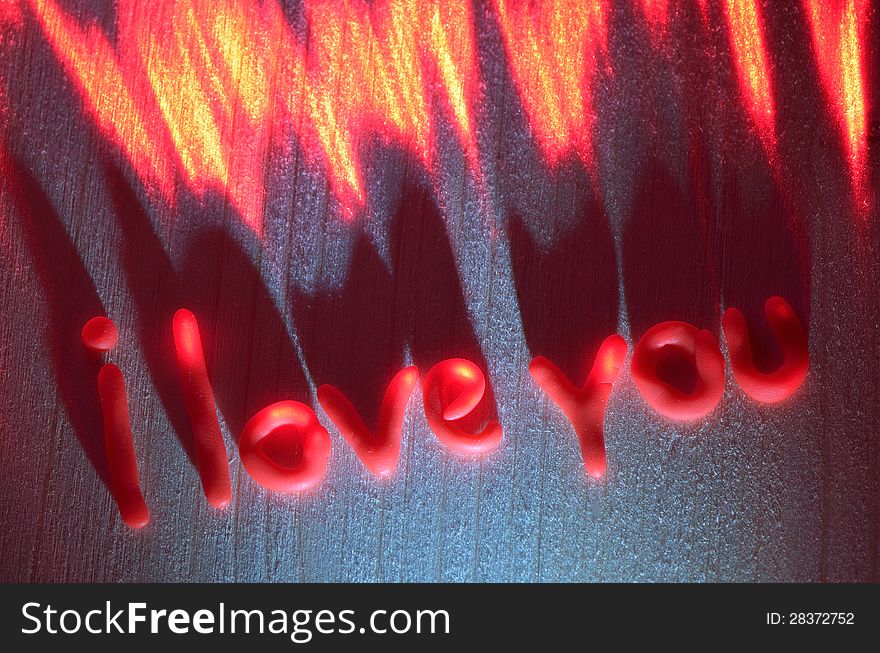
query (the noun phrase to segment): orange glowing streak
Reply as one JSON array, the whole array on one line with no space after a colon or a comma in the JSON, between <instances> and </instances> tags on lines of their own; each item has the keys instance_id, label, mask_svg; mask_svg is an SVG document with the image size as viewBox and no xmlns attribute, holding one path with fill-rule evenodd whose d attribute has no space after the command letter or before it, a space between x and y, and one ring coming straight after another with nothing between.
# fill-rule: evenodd
<instances>
[{"instance_id":1,"label":"orange glowing streak","mask_svg":"<svg viewBox=\"0 0 880 653\"><path fill-rule=\"evenodd\" d=\"M857 182L862 173L867 145L866 139L867 123L865 100L865 84L862 45L866 33L869 5L867 0L805 0L812 38L814 54L824 88L836 118L844 134L852 175Z\"/></svg>"},{"instance_id":2,"label":"orange glowing streak","mask_svg":"<svg viewBox=\"0 0 880 653\"><path fill-rule=\"evenodd\" d=\"M142 70L170 136L169 149L176 154L186 181L200 195L214 188L225 193L230 204L237 209L244 222L259 234L261 230L265 188L263 172L270 145L273 115L270 99L274 91L273 82L266 73L267 64L274 67L278 51L273 47L282 37L285 28L282 15L256 7L249 9L235 3L217 5L182 0L161 5L153 15L139 17L123 29L137 54L128 62L130 75L139 76ZM145 26L157 22L170 27L165 30L149 30Z\"/></svg>"},{"instance_id":3,"label":"orange glowing streak","mask_svg":"<svg viewBox=\"0 0 880 653\"><path fill-rule=\"evenodd\" d=\"M188 31L196 37L187 42L180 38L180 31L161 32L166 37L150 34L139 46L139 53L157 102L189 180L194 183L203 174L225 181L227 173L226 154L217 122L210 112L209 88L204 85L200 74L209 64L204 41L200 42L198 28L189 6L183 13L172 18L172 26L189 23L193 29ZM174 87L167 80L175 80Z\"/></svg>"},{"instance_id":4,"label":"orange glowing streak","mask_svg":"<svg viewBox=\"0 0 880 653\"><path fill-rule=\"evenodd\" d=\"M653 41L657 43L663 39L668 29L669 13L669 0L641 0L642 11L648 23Z\"/></svg>"},{"instance_id":5,"label":"orange glowing streak","mask_svg":"<svg viewBox=\"0 0 880 653\"><path fill-rule=\"evenodd\" d=\"M126 151L139 175L156 181L167 195L173 194L173 178L167 160L176 161L184 181L200 195L212 190L221 192L254 232L261 233L268 153L273 145L288 146L291 137L298 139L310 160L326 166L331 189L343 205L362 205L365 199L359 159L365 136L374 135L387 142L394 141L409 149L432 170L437 105L445 109L473 168L479 168L472 105L480 90L470 3L401 2L308 2L305 8L310 29L303 44L291 30L277 3L204 2L181 0L149 4L123 0L118 3L117 45L115 51L95 26L84 29L52 0L29 0L44 31L102 129Z\"/></svg>"},{"instance_id":6,"label":"orange glowing streak","mask_svg":"<svg viewBox=\"0 0 880 653\"><path fill-rule=\"evenodd\" d=\"M603 2L590 2L583 5L559 0L540 3L524 3L495 0L497 16L513 75L533 133L545 156L552 165L573 150L589 167L594 163L591 134L595 120L592 93L600 58L607 53L607 9Z\"/></svg>"},{"instance_id":7,"label":"orange glowing streak","mask_svg":"<svg viewBox=\"0 0 880 653\"><path fill-rule=\"evenodd\" d=\"M762 31L761 13L757 0L724 0L723 7L727 21L731 48L738 75L741 92L749 115L756 128L765 148L771 156L775 153L775 113L771 87L770 65Z\"/></svg>"},{"instance_id":8,"label":"orange glowing streak","mask_svg":"<svg viewBox=\"0 0 880 653\"><path fill-rule=\"evenodd\" d=\"M152 138L137 108L137 104L129 85L121 72L119 62L111 46L97 27L82 28L72 19L60 11L52 1L30 0L50 43L59 59L70 72L76 82L88 110L95 117L98 127L120 145L128 158L147 183L159 189L169 200L173 193L173 178L165 154Z\"/></svg>"},{"instance_id":9,"label":"orange glowing streak","mask_svg":"<svg viewBox=\"0 0 880 653\"><path fill-rule=\"evenodd\" d=\"M363 202L363 188L356 152L359 144L354 135L365 133L377 134L386 141L396 141L406 145L430 168L434 135L431 89L438 86L453 124L472 164L476 165L476 144L471 105L478 88L476 55L470 6L466 3L422 2L407 0L399 2L377 3L369 7L361 3L311 3L306 6L311 38L306 59L305 101L311 123L330 167L337 172L331 178L338 186L337 195L353 194L356 199Z\"/></svg>"}]
</instances>

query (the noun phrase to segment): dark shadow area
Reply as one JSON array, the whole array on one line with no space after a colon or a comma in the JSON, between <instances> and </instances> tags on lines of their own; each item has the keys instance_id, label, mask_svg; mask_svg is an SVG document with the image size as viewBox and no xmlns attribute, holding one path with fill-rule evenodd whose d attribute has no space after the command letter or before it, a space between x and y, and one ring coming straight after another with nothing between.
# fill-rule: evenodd
<instances>
[{"instance_id":1,"label":"dark shadow area","mask_svg":"<svg viewBox=\"0 0 880 653\"><path fill-rule=\"evenodd\" d=\"M623 275L633 338L635 342L652 326L662 321L677 320L688 322L701 329L707 329L717 333L719 319L718 302L710 253L708 202L708 161L702 149L697 149L691 155L689 188L683 188L661 161L653 157L643 169L635 189L632 214L623 231Z\"/></svg>"},{"instance_id":2,"label":"dark shadow area","mask_svg":"<svg viewBox=\"0 0 880 653\"><path fill-rule=\"evenodd\" d=\"M726 306L739 308L746 318L757 369L770 372L782 362L782 354L764 315L764 304L772 294L786 298L809 334L812 259L811 242L816 224L812 219L819 205L838 193L849 194L848 159L815 60L806 7L798 6L786 11L766 11L764 32L769 51L774 52L781 65L792 73L773 76L771 87L776 120L777 161L773 161L746 124L730 130L723 142L725 155L721 165L720 204L717 248L721 271L721 292ZM741 109L737 120L747 119ZM821 168L821 179L815 176Z\"/></svg>"},{"instance_id":3,"label":"dark shadow area","mask_svg":"<svg viewBox=\"0 0 880 653\"><path fill-rule=\"evenodd\" d=\"M488 374L486 362L469 319L451 245L442 216L431 193L418 183L405 181L397 208L390 220L391 266L390 272L367 236L361 234L356 241L345 280L340 288L309 294L293 289L292 300L297 330L309 369L318 385L328 383L342 389L372 429L376 424L381 401L387 384L404 363L404 347L409 344L414 362L423 376L436 362L453 357L469 358ZM490 389L481 407L460 425L475 431L496 415Z\"/></svg>"},{"instance_id":4,"label":"dark shadow area","mask_svg":"<svg viewBox=\"0 0 880 653\"><path fill-rule=\"evenodd\" d=\"M390 226L393 265L397 294L396 326L411 344L415 364L425 371L436 362L451 357L469 358L485 369L485 361L469 319L453 251L443 218L429 190L419 185L409 184L404 187L398 208L392 219Z\"/></svg>"},{"instance_id":5,"label":"dark shadow area","mask_svg":"<svg viewBox=\"0 0 880 653\"><path fill-rule=\"evenodd\" d=\"M94 284L51 201L25 164L10 155L7 160L9 173L8 188L25 236L25 242L43 293L48 312L48 321L44 331L61 400L82 448L102 481L107 485L109 477L104 444L103 420L97 389L97 375L101 365L101 356L86 349L80 338L82 327L92 317L106 314Z\"/></svg>"},{"instance_id":6,"label":"dark shadow area","mask_svg":"<svg viewBox=\"0 0 880 653\"><path fill-rule=\"evenodd\" d=\"M150 219L127 181L118 169L110 165L107 169L107 177L116 216L123 235L123 265L138 311L139 335L152 378L166 412L186 451L192 459L192 434L182 397L171 328L174 311L182 307L192 310L198 319L209 373L216 400L233 436L237 439L247 419L264 406L284 398L308 402L309 389L283 320L260 274L240 244L224 230L210 228L200 231L189 241L182 269L178 274L153 229Z\"/></svg>"},{"instance_id":7,"label":"dark shadow area","mask_svg":"<svg viewBox=\"0 0 880 653\"><path fill-rule=\"evenodd\" d=\"M537 242L525 220L516 214L511 217L508 228L512 265L519 307L526 339L532 356L547 356L579 386L585 380L601 342L617 330L618 300L614 243L609 225L597 199L591 195L574 225L556 237L551 245L544 247Z\"/></svg>"},{"instance_id":8,"label":"dark shadow area","mask_svg":"<svg viewBox=\"0 0 880 653\"><path fill-rule=\"evenodd\" d=\"M405 183L399 206L390 227L397 297L396 324L412 348L413 360L423 376L436 363L449 357L468 358L488 375L487 365L470 320L449 236L439 209L431 193L422 186ZM463 428L474 433L489 420L497 417L494 397L487 377L487 391L482 402L472 414L458 424Z\"/></svg>"},{"instance_id":9,"label":"dark shadow area","mask_svg":"<svg viewBox=\"0 0 880 653\"><path fill-rule=\"evenodd\" d=\"M187 307L195 313L200 322L209 372L219 405L236 440L249 417L272 402L288 399L310 403L309 389L301 366L281 315L260 273L237 241L223 229L209 229L199 233L189 243L180 281Z\"/></svg>"},{"instance_id":10,"label":"dark shadow area","mask_svg":"<svg viewBox=\"0 0 880 653\"><path fill-rule=\"evenodd\" d=\"M807 245L794 230L796 223L768 169L751 164L746 171L731 168L724 171L720 230L721 289L726 305L738 308L745 316L753 346L753 353L758 369L770 372L782 363L782 353L765 317L764 304L770 296L779 295L788 301L808 333L810 302L810 263Z\"/></svg>"},{"instance_id":11,"label":"dark shadow area","mask_svg":"<svg viewBox=\"0 0 880 653\"><path fill-rule=\"evenodd\" d=\"M182 306L183 297L176 273L162 244L153 229L150 219L124 175L114 164L108 163L105 167L108 192L121 234L121 261L138 315L138 336L141 349L160 400L175 432L188 456L193 460L194 453L191 430L181 389L172 334L172 318L175 311Z\"/></svg>"},{"instance_id":12,"label":"dark shadow area","mask_svg":"<svg viewBox=\"0 0 880 653\"><path fill-rule=\"evenodd\" d=\"M380 404L387 384L403 364L403 333L395 328L395 280L367 236L361 234L356 241L345 280L341 288L309 295L296 289L292 290L293 311L298 335L310 372L318 385L329 383L340 389L357 408L368 427L372 428L377 424Z\"/></svg>"}]
</instances>

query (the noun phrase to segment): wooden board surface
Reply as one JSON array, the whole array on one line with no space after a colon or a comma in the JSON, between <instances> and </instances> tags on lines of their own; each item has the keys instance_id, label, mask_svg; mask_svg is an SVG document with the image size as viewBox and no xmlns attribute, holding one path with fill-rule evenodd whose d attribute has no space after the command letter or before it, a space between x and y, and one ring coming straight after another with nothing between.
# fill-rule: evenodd
<instances>
[{"instance_id":1,"label":"wooden board surface","mask_svg":"<svg viewBox=\"0 0 880 653\"><path fill-rule=\"evenodd\" d=\"M0 124L3 136L0 175L0 578L7 581L655 581L880 581L880 404L877 230L878 217L877 16L871 13L864 43L868 129L859 196L815 66L802 7L763 4L775 106L774 162L745 110L727 45L702 60L689 55L710 43L727 43L720 4L709 3L714 21L708 37L695 37L696 19L678 11L661 46L633 4L619 2L609 12L608 67L595 82L594 165L571 152L550 164L513 73L499 23L488 7L474 5L473 23L481 83L472 98L479 176L441 96L430 96L434 110L429 166L408 144L366 129L357 139L366 202L351 215L335 195L329 167L295 134L272 134L286 146L266 148L259 169L233 167L231 175L263 175L262 235L247 226L229 186L194 183L173 156L174 197L155 192L53 49L61 28L37 19L39 3L24 3L0 16ZM693 426L662 419L641 400L626 366L611 398L605 420L610 471L602 482L588 482L571 426L528 377L528 360L541 353L580 375L602 338L617 331L632 345L654 322L680 318L718 333L721 311L740 306L762 337L761 306L772 293L790 300L809 331L811 370L805 386L783 406L763 407L748 400L730 378L717 411ZM482 459L464 460L447 451L427 428L418 390L407 411L399 469L388 481L373 478L319 409L334 444L326 480L306 496L286 498L265 493L242 469L234 442L247 418L273 400L292 398L313 404L316 384L337 383L362 407L375 406L390 375L406 362L426 368L446 356L466 356L486 367L504 432L501 448ZM105 312L119 324L120 344L111 357L125 373L143 489L154 519L141 533L126 529L108 492L94 364L81 349L77 334L87 318ZM229 453L234 502L222 513L207 508L188 451L191 439L174 369L169 316L184 304L200 317ZM66 2L59 4L81 29L99 29L123 53L124 17L114 4ZM315 40L312 13L287 5L283 14L295 34ZM147 32L162 34L164 3L147 3L135 12ZM233 130L226 143L234 153L254 146L254 135ZM156 99L137 87L131 96L142 107ZM178 104L190 106L186 88L174 86ZM103 97L113 97L112 78L104 77Z\"/></svg>"}]
</instances>

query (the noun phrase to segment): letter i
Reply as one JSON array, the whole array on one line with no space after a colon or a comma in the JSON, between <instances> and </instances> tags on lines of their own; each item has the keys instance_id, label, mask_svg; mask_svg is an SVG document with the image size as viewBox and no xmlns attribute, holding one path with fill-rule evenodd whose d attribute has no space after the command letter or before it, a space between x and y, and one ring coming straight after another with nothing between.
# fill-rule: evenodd
<instances>
[{"instance_id":1,"label":"letter i","mask_svg":"<svg viewBox=\"0 0 880 653\"><path fill-rule=\"evenodd\" d=\"M100 369L98 376L98 389L104 421L105 448L109 471L110 491L119 508L122 519L130 528L141 528L149 523L150 516L140 486L124 380L121 371L114 364L108 363ZM118 333L114 323L106 317L100 316L88 320L81 333L83 344L89 349L101 355L109 351L117 344Z\"/></svg>"},{"instance_id":2,"label":"letter i","mask_svg":"<svg viewBox=\"0 0 880 653\"><path fill-rule=\"evenodd\" d=\"M173 320L173 335L181 381L194 438L195 461L208 503L217 508L222 508L229 504L231 499L231 484L229 475L227 454L217 415L215 401L207 370L199 327L195 316L191 311L181 308L175 314Z\"/></svg>"}]
</instances>

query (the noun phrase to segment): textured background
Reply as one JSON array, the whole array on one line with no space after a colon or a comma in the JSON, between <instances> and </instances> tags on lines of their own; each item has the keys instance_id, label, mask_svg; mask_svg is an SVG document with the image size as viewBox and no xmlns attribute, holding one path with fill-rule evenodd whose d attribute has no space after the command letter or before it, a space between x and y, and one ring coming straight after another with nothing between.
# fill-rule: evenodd
<instances>
[{"instance_id":1,"label":"textured background","mask_svg":"<svg viewBox=\"0 0 880 653\"><path fill-rule=\"evenodd\" d=\"M152 580L237 581L880 580L880 404L878 281L878 12L868 7L863 53L869 97L863 187L857 199L837 122L832 119L815 65L801 3L761 4L772 75L777 161L772 165L742 106L720 3L708 2L708 29L687 2L673 3L660 45L636 2L610 3L608 69L595 80L594 169L571 153L549 164L536 143L493 12L477 3L473 11L480 79L474 131L483 179L476 182L450 120L437 110L428 167L404 144L366 132L358 141L367 202L350 217L332 194L327 171L296 138L265 152L264 229L260 239L242 223L223 189L177 183L173 203L156 197L90 112L35 16L41 3L4 3L0 18L0 127L0 306L0 579L21 581ZM786 296L808 327L812 365L806 385L785 405L764 408L746 399L729 377L719 409L694 427L670 423L645 406L625 368L609 402L606 423L609 472L601 483L587 481L571 426L532 384L526 368L532 354L548 354L577 377L604 336L617 331L631 344L656 321L680 318L717 332L724 307L740 306L768 344L758 319L766 296ZM290 397L314 403L315 383L337 383L367 412L399 365L412 360L422 369L449 355L466 355L486 365L505 434L500 449L480 460L463 460L445 451L426 426L418 390L407 411L399 472L385 483L372 479L327 419L334 447L325 483L303 497L269 496L242 471L234 441L246 418L271 401ZM104 311L120 325L121 343L111 357L126 374L138 462L152 521L141 533L125 529L106 488L94 366L77 343L82 322ZM224 513L208 509L187 452L189 433L174 374L168 319L183 304L200 315L230 458L234 502ZM119 9L112 4L65 1L58 5L82 26L97 26L116 44ZM283 14L302 39L314 38L303 6L290 5ZM159 34L166 26L156 3L143 3L144 24Z\"/></svg>"}]
</instances>

